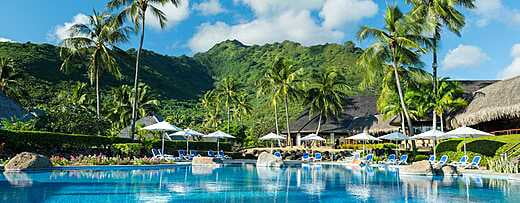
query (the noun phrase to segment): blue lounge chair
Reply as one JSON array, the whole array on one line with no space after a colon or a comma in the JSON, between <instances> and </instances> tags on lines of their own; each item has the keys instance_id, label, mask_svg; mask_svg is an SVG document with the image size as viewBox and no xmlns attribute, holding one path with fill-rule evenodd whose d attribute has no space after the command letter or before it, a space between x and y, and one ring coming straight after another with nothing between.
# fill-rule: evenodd
<instances>
[{"instance_id":1,"label":"blue lounge chair","mask_svg":"<svg viewBox=\"0 0 520 203\"><path fill-rule=\"evenodd\" d=\"M409 164L407 162L408 156L407 154L403 154L403 156L402 154L398 162L396 163L399 165L405 165Z\"/></svg>"},{"instance_id":2,"label":"blue lounge chair","mask_svg":"<svg viewBox=\"0 0 520 203\"><path fill-rule=\"evenodd\" d=\"M434 155L430 155L430 156L428 160L429 162L433 164L434 163L436 162L436 157Z\"/></svg>"},{"instance_id":3,"label":"blue lounge chair","mask_svg":"<svg viewBox=\"0 0 520 203\"><path fill-rule=\"evenodd\" d=\"M470 169L474 168L479 169L479 165L481 158L480 156L475 156L472 160L472 162L464 168L469 169Z\"/></svg>"},{"instance_id":4,"label":"blue lounge chair","mask_svg":"<svg viewBox=\"0 0 520 203\"><path fill-rule=\"evenodd\" d=\"M190 154L189 155L191 159L194 157L199 156L199 154L197 150L190 150Z\"/></svg>"},{"instance_id":5,"label":"blue lounge chair","mask_svg":"<svg viewBox=\"0 0 520 203\"><path fill-rule=\"evenodd\" d=\"M306 152L304 152L302 156L302 161L306 162L304 161L310 161L310 158L308 153Z\"/></svg>"},{"instance_id":6,"label":"blue lounge chair","mask_svg":"<svg viewBox=\"0 0 520 203\"><path fill-rule=\"evenodd\" d=\"M211 150L210 149L207 153L208 155L208 157L214 157L215 155L215 153Z\"/></svg>"},{"instance_id":7,"label":"blue lounge chair","mask_svg":"<svg viewBox=\"0 0 520 203\"><path fill-rule=\"evenodd\" d=\"M189 160L191 160L189 156L187 154L186 150L178 150L179 157L182 159Z\"/></svg>"},{"instance_id":8,"label":"blue lounge chair","mask_svg":"<svg viewBox=\"0 0 520 203\"><path fill-rule=\"evenodd\" d=\"M373 154L369 154L365 157L364 161L367 165L368 164L372 163L373 159Z\"/></svg>"},{"instance_id":9,"label":"blue lounge chair","mask_svg":"<svg viewBox=\"0 0 520 203\"><path fill-rule=\"evenodd\" d=\"M322 161L322 154L318 152L314 154L314 160L312 161Z\"/></svg>"},{"instance_id":10,"label":"blue lounge chair","mask_svg":"<svg viewBox=\"0 0 520 203\"><path fill-rule=\"evenodd\" d=\"M225 154L223 150L220 150L216 156L216 158L225 159L230 159L232 158L226 155Z\"/></svg>"},{"instance_id":11,"label":"blue lounge chair","mask_svg":"<svg viewBox=\"0 0 520 203\"><path fill-rule=\"evenodd\" d=\"M274 156L278 158L282 159L282 156L280 152L279 151L275 151L277 152L274 152Z\"/></svg>"},{"instance_id":12,"label":"blue lounge chair","mask_svg":"<svg viewBox=\"0 0 520 203\"><path fill-rule=\"evenodd\" d=\"M396 155L394 154L390 154L387 159L384 163L384 164L391 165L396 164Z\"/></svg>"},{"instance_id":13,"label":"blue lounge chair","mask_svg":"<svg viewBox=\"0 0 520 203\"><path fill-rule=\"evenodd\" d=\"M449 157L447 155L442 155L444 156L441 156L440 160L435 164L439 166L444 166L448 161Z\"/></svg>"},{"instance_id":14,"label":"blue lounge chair","mask_svg":"<svg viewBox=\"0 0 520 203\"><path fill-rule=\"evenodd\" d=\"M458 167L465 167L468 163L467 164L468 158L465 154L464 156L462 156L458 162L453 162L450 164Z\"/></svg>"}]
</instances>

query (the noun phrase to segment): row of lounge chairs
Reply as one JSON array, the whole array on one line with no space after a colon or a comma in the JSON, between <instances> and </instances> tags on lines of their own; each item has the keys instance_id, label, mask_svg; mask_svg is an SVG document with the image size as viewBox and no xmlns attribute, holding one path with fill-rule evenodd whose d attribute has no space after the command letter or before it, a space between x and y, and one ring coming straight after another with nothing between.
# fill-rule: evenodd
<instances>
[{"instance_id":1,"label":"row of lounge chairs","mask_svg":"<svg viewBox=\"0 0 520 203\"><path fill-rule=\"evenodd\" d=\"M448 165L452 165L457 167L469 169L473 169L474 168L479 169L479 166L481 158L482 157L478 156L473 157L472 161L468 163L469 157L464 155L456 162L452 162ZM431 155L428 160L431 163L437 166L443 166L447 164L448 164L449 157L446 155L441 156L441 157L438 162L435 156Z\"/></svg>"},{"instance_id":2,"label":"row of lounge chairs","mask_svg":"<svg viewBox=\"0 0 520 203\"><path fill-rule=\"evenodd\" d=\"M178 150L178 156L176 157L172 155L164 154L158 149L153 149L151 150L152 152L153 158L171 160L192 160L194 156L195 157L198 156L203 156L196 150L190 150L189 153L185 150ZM210 150L206 152L208 157L213 157L221 159L230 159L230 157L226 155L225 154L223 150L218 151L220 152L216 152L214 151Z\"/></svg>"},{"instance_id":3,"label":"row of lounge chairs","mask_svg":"<svg viewBox=\"0 0 520 203\"><path fill-rule=\"evenodd\" d=\"M322 154L318 152L314 153L314 155L312 158L309 153L305 152L304 152L301 159L305 162L314 161L322 161L323 159ZM273 153L274 156L279 158L282 159L282 156L280 152L278 151L277 151Z\"/></svg>"}]
</instances>

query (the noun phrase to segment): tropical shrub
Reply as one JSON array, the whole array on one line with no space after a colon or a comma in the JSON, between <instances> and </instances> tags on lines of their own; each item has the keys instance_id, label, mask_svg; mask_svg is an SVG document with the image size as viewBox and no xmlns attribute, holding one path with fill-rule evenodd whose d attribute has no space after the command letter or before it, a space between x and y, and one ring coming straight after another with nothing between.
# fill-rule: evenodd
<instances>
[{"instance_id":1,"label":"tropical shrub","mask_svg":"<svg viewBox=\"0 0 520 203\"><path fill-rule=\"evenodd\" d=\"M498 156L500 157L490 158L492 159L487 159L487 161L489 168L490 169L496 172L503 173L519 173L520 166L519 162L515 161L513 161L510 159L504 156Z\"/></svg>"},{"instance_id":2,"label":"tropical shrub","mask_svg":"<svg viewBox=\"0 0 520 203\"><path fill-rule=\"evenodd\" d=\"M446 141L441 142L436 145L436 152L439 153L449 151L457 151L457 145L463 141L459 139L451 139Z\"/></svg>"},{"instance_id":3,"label":"tropical shrub","mask_svg":"<svg viewBox=\"0 0 520 203\"><path fill-rule=\"evenodd\" d=\"M8 130L22 130L27 131L34 130L35 128L36 120L31 120L25 121L14 119L4 119L0 120L0 128Z\"/></svg>"},{"instance_id":4,"label":"tropical shrub","mask_svg":"<svg viewBox=\"0 0 520 203\"><path fill-rule=\"evenodd\" d=\"M498 141L490 140L474 140L466 143L466 151L469 151L477 153L488 156L495 156L499 148L506 144L506 143ZM459 152L464 150L464 146L463 142L457 146Z\"/></svg>"},{"instance_id":5,"label":"tropical shrub","mask_svg":"<svg viewBox=\"0 0 520 203\"><path fill-rule=\"evenodd\" d=\"M428 158L428 156L420 154L419 154L415 156L414 161L418 161L427 160Z\"/></svg>"},{"instance_id":6,"label":"tropical shrub","mask_svg":"<svg viewBox=\"0 0 520 203\"><path fill-rule=\"evenodd\" d=\"M198 142L189 141L189 149L192 150L196 150L205 151L212 150L216 151L217 147L217 142ZM178 150L182 150L186 149L186 141L165 141L165 152L172 153L177 151ZM224 142L221 141L219 146L220 150L229 151L231 151L232 146L230 143ZM152 146L157 149L161 148L161 140L153 142Z\"/></svg>"},{"instance_id":7,"label":"tropical shrub","mask_svg":"<svg viewBox=\"0 0 520 203\"><path fill-rule=\"evenodd\" d=\"M114 154L120 155L126 157L138 156L141 154L143 147L144 146L140 143L123 143L119 144L112 144L112 148L114 152Z\"/></svg>"},{"instance_id":8,"label":"tropical shrub","mask_svg":"<svg viewBox=\"0 0 520 203\"><path fill-rule=\"evenodd\" d=\"M141 158L131 157L133 158L127 157L119 157L121 156L110 157L102 155L92 155L86 156L81 155L77 156L72 156L68 158L60 156L52 156L50 159L54 166L77 166L100 165L143 165L164 164L173 163L172 161L156 159L152 158L145 157Z\"/></svg>"}]
</instances>

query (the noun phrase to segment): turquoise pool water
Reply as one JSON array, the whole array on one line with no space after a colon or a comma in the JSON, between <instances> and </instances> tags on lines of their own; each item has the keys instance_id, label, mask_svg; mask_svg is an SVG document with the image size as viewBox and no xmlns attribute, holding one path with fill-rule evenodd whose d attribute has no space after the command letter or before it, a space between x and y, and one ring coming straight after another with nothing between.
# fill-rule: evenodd
<instances>
[{"instance_id":1,"label":"turquoise pool water","mask_svg":"<svg viewBox=\"0 0 520 203\"><path fill-rule=\"evenodd\" d=\"M343 166L301 166L276 169L258 168L253 165L227 165L219 167L175 166L138 168L134 167L102 167L19 173L5 173L0 176L0 202L122 202L233 202L324 202L328 203L337 202L520 202L520 183L503 180L472 177L449 178L408 176L399 176L396 171L360 168L350 168Z\"/></svg>"}]
</instances>

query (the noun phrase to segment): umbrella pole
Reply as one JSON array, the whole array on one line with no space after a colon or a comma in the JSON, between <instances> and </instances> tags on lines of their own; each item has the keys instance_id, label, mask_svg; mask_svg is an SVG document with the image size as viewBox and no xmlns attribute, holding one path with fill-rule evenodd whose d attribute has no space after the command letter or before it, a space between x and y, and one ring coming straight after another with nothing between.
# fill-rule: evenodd
<instances>
[{"instance_id":1,"label":"umbrella pole","mask_svg":"<svg viewBox=\"0 0 520 203\"><path fill-rule=\"evenodd\" d=\"M161 150L161 154L165 155L164 154L164 133L162 133L162 141Z\"/></svg>"},{"instance_id":2,"label":"umbrella pole","mask_svg":"<svg viewBox=\"0 0 520 203\"><path fill-rule=\"evenodd\" d=\"M189 152L189 146L188 137L186 137L186 150L188 154Z\"/></svg>"},{"instance_id":3,"label":"umbrella pole","mask_svg":"<svg viewBox=\"0 0 520 203\"><path fill-rule=\"evenodd\" d=\"M435 158L436 156L436 146L435 145L436 141L437 140L433 139L433 154Z\"/></svg>"},{"instance_id":4,"label":"umbrella pole","mask_svg":"<svg viewBox=\"0 0 520 203\"><path fill-rule=\"evenodd\" d=\"M466 140L465 136L463 140L464 142L464 155L467 156L466 145L466 141L464 140Z\"/></svg>"},{"instance_id":5,"label":"umbrella pole","mask_svg":"<svg viewBox=\"0 0 520 203\"><path fill-rule=\"evenodd\" d=\"M219 149L219 138L217 138L217 152L221 151Z\"/></svg>"}]
</instances>

